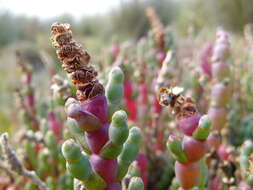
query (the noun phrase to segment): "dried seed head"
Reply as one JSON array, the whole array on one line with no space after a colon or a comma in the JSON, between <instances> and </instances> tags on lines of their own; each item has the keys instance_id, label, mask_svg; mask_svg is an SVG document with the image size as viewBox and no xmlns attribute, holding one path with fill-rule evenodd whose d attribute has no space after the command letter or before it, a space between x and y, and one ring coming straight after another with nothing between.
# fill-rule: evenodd
<instances>
[{"instance_id":1,"label":"dried seed head","mask_svg":"<svg viewBox=\"0 0 253 190\"><path fill-rule=\"evenodd\" d=\"M70 73L69 75L71 78L73 83L77 86L82 86L89 82L94 80L94 78L95 80L97 75L97 71L95 71L95 69L91 66L89 66L89 67L78 70L75 72Z\"/></svg>"},{"instance_id":2,"label":"dried seed head","mask_svg":"<svg viewBox=\"0 0 253 190\"><path fill-rule=\"evenodd\" d=\"M195 104L191 98L190 97L186 97L178 93L172 92L174 91L173 88L160 88L158 93L158 97L159 103L163 106L168 106L172 109L172 113L176 115L177 118L186 117L188 117L198 112ZM176 87L177 89L179 88L177 87Z\"/></svg>"},{"instance_id":3,"label":"dried seed head","mask_svg":"<svg viewBox=\"0 0 253 190\"><path fill-rule=\"evenodd\" d=\"M165 43L164 39L165 35L164 28L156 12L153 8L149 7L146 10L146 16L148 17L152 30L152 32L155 38L155 40L158 46L161 50L164 49Z\"/></svg>"},{"instance_id":4,"label":"dried seed head","mask_svg":"<svg viewBox=\"0 0 253 190\"><path fill-rule=\"evenodd\" d=\"M56 49L57 56L62 63L62 67L69 75L74 85L76 85L78 89L77 93L77 97L80 101L84 101L88 99L92 98L98 95L104 94L104 87L99 82L96 78L97 76L97 72L94 67L89 65L90 57L87 51L84 50L81 45L75 42L72 38L72 32L69 24L60 24L56 22L51 27L52 39L51 37L53 47L57 48Z\"/></svg>"}]
</instances>

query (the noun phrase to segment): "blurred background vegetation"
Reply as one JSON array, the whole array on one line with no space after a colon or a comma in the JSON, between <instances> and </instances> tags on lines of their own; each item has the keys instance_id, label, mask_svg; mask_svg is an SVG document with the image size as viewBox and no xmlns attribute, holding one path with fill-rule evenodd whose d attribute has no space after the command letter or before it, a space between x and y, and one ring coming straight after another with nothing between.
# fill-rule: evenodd
<instances>
[{"instance_id":1,"label":"blurred background vegetation","mask_svg":"<svg viewBox=\"0 0 253 190\"><path fill-rule=\"evenodd\" d=\"M87 46L92 56L97 51L101 51L110 44L114 40L124 41L127 39L136 40L147 33L150 27L147 19L145 15L145 9L150 6L154 7L164 25L169 26L174 30L176 34L184 36L189 34L189 28L193 35L197 36L203 31L214 31L217 26L222 26L231 32L238 34L242 33L245 24L253 22L253 0L129 0L120 2L119 6L113 8L104 14L86 16L76 19L73 15L69 14L60 15L56 18L44 19L13 14L11 11L0 10L0 93L0 132L8 126L13 125L13 121L9 121L15 108L12 93L15 88L20 82L20 72L15 63L15 50L20 49L25 49L29 52L30 62L38 72L37 79L43 88L43 80L49 80L43 73L43 60L41 60L39 54L43 51L51 55L54 61L56 62L49 38L50 27L53 21L66 22L71 24L75 33L81 42ZM41 92L38 92L38 96L42 96L49 89L41 88Z\"/></svg>"},{"instance_id":2,"label":"blurred background vegetation","mask_svg":"<svg viewBox=\"0 0 253 190\"><path fill-rule=\"evenodd\" d=\"M82 18L76 19L71 14L65 14L58 17L44 20L38 18L34 18L22 16L15 16L9 11L0 11L0 26L1 30L0 35L0 49L16 41L29 41L34 43L38 43L38 37L49 34L49 27L53 21L68 22L74 27L75 32L86 37L96 37L97 40L102 40L103 43L111 40L112 36L117 35L118 38L122 40L131 38L136 40L148 32L149 26L148 21L145 15L145 8L151 6L155 8L162 22L166 25L170 24L176 28L181 33L186 34L189 26L193 26L195 30L196 34L204 28L214 28L212 27L222 26L229 30L236 32L242 32L244 25L253 21L253 1L251 0L195 0L130 0L126 1L122 1L119 6L114 8L105 14L101 15L96 15L86 16Z\"/></svg>"}]
</instances>

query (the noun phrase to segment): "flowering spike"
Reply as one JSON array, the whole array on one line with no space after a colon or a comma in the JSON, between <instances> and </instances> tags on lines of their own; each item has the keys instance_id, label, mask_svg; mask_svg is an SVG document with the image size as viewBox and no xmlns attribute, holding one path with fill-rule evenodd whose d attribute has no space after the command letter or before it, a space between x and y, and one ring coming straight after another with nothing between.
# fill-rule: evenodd
<instances>
[{"instance_id":1,"label":"flowering spike","mask_svg":"<svg viewBox=\"0 0 253 190\"><path fill-rule=\"evenodd\" d=\"M81 45L75 42L72 38L72 32L69 24L64 24L54 23L51 27L52 38L51 38L53 46L57 49L56 51L58 58L63 62L62 67L68 74L71 79L73 84L77 86L77 96L78 100L83 101L93 98L100 95L104 95L104 88L102 84L100 84L98 80L96 80L97 75L97 71L95 70L93 66L89 65L90 56L87 51L84 50Z\"/></svg>"}]
</instances>

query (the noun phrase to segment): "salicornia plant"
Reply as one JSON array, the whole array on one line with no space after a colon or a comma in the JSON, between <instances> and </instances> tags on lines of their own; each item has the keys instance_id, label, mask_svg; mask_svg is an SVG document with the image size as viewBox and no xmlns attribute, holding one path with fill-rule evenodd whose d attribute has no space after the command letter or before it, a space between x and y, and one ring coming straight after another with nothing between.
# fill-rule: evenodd
<instances>
[{"instance_id":1,"label":"salicornia plant","mask_svg":"<svg viewBox=\"0 0 253 190\"><path fill-rule=\"evenodd\" d=\"M227 115L228 111L227 108L229 101L231 97L230 76L230 71L229 67L230 61L231 61L229 57L230 53L230 48L229 37L228 33L222 30L219 30L216 35L216 41L213 49L212 64L212 74L213 78L212 78L214 85L212 86L211 99L211 107L208 112L209 117L212 121L213 130L217 130L220 131L226 125L227 119Z\"/></svg>"},{"instance_id":2,"label":"salicornia plant","mask_svg":"<svg viewBox=\"0 0 253 190\"><path fill-rule=\"evenodd\" d=\"M170 107L175 115L177 120L177 124L179 128L184 135L182 142L177 136L171 135L167 141L167 145L173 156L176 160L175 167L175 171L177 179L179 182L182 189L188 190L194 187L198 187L201 189L205 189L205 185L207 174L204 157L207 149L206 140L209 134L211 127L211 122L207 115L201 116L198 112L195 104L190 97L186 97L182 95L178 94L174 94L173 89L160 88L159 93L159 101L162 105Z\"/></svg>"},{"instance_id":3,"label":"salicornia plant","mask_svg":"<svg viewBox=\"0 0 253 190\"><path fill-rule=\"evenodd\" d=\"M127 114L121 110L109 114L109 110L117 110L117 105L122 97L122 89L123 75L120 69L115 69L112 71L107 91L107 98L105 95L105 91L104 87L96 78L98 74L94 67L89 64L90 56L81 46L72 39L72 32L69 24L64 24L54 23L51 28L53 45L56 49L57 56L62 62L62 67L68 74L77 89L76 99L72 98L68 99L65 105L68 118L67 124L79 129L79 133L83 134L86 147L82 149L73 139L65 141L62 147L62 152L67 162L66 166L69 172L77 179L82 182L82 185L88 190L120 190L121 186L120 182L126 174L129 166L135 159L138 152L141 135L139 128L133 127L129 130L127 124ZM134 179L130 181L129 190L138 190L143 189L143 185L142 181L138 179ZM108 106L107 99L108 99L110 107Z\"/></svg>"}]
</instances>

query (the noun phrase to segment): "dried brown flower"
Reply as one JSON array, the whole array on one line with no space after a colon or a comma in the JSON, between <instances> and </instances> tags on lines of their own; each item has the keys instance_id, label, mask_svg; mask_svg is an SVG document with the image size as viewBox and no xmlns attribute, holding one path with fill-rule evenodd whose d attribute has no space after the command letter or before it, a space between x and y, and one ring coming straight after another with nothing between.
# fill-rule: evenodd
<instances>
[{"instance_id":1,"label":"dried brown flower","mask_svg":"<svg viewBox=\"0 0 253 190\"><path fill-rule=\"evenodd\" d=\"M90 57L87 51L84 50L81 45L75 42L72 38L72 32L69 24L62 24L55 22L57 23L52 24L51 28L52 38L51 37L53 47L57 48L56 49L56 53L59 59L62 63L62 67L69 75L74 85L76 85L78 90L77 95L78 100L83 101L94 97L98 95L104 94L104 88L102 84L101 85L97 79L96 81L97 72L93 66L89 65Z\"/></svg>"},{"instance_id":2,"label":"dried brown flower","mask_svg":"<svg viewBox=\"0 0 253 190\"><path fill-rule=\"evenodd\" d=\"M173 89L169 88L160 88L158 94L158 99L160 104L164 106L168 106L172 109L172 113L176 115L177 118L186 117L190 116L196 113L197 111L196 105L190 97L186 97L178 93L173 92Z\"/></svg>"}]
</instances>

